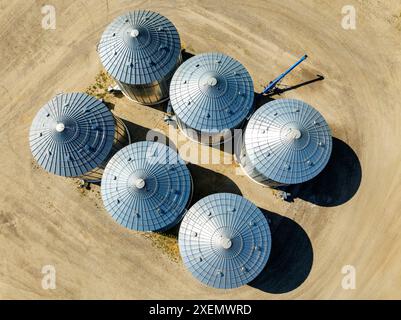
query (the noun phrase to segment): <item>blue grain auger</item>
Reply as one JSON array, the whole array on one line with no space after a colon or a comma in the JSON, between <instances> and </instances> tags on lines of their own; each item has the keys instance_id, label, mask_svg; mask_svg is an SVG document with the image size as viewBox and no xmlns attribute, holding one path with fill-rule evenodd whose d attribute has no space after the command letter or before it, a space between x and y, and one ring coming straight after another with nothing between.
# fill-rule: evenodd
<instances>
[{"instance_id":1,"label":"blue grain auger","mask_svg":"<svg viewBox=\"0 0 401 320\"><path fill-rule=\"evenodd\" d=\"M269 85L265 88L261 94L266 94L271 93L282 80L286 75L287 75L300 64L305 60L306 60L308 56L305 54L301 59L294 64L287 70L275 79L269 83Z\"/></svg>"}]
</instances>

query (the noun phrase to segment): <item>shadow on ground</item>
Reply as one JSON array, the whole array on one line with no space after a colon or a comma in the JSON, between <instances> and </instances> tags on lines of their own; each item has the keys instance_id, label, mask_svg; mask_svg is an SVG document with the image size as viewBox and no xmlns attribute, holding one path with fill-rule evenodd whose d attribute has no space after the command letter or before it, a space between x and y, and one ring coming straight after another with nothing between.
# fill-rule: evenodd
<instances>
[{"instance_id":1,"label":"shadow on ground","mask_svg":"<svg viewBox=\"0 0 401 320\"><path fill-rule=\"evenodd\" d=\"M273 91L267 94L267 97L271 97L275 95L280 95L285 92L298 89L299 88L304 86L309 85L316 82L324 80L326 78L322 75L318 74L317 73L316 78L309 80L303 82L295 85L290 86L281 84L274 88Z\"/></svg>"},{"instance_id":2,"label":"shadow on ground","mask_svg":"<svg viewBox=\"0 0 401 320\"><path fill-rule=\"evenodd\" d=\"M284 189L291 193L291 197L295 198L299 198L314 204L325 207L331 207L343 204L350 200L357 192L361 183L362 175L362 170L358 157L351 147L343 141L333 137L333 147L331 157L325 169L315 178L307 182L298 185L290 186Z\"/></svg>"},{"instance_id":3,"label":"shadow on ground","mask_svg":"<svg viewBox=\"0 0 401 320\"><path fill-rule=\"evenodd\" d=\"M259 93L255 92L254 93L254 109L252 110L256 111L259 108L265 104L274 100L270 95L263 95Z\"/></svg>"},{"instance_id":4,"label":"shadow on ground","mask_svg":"<svg viewBox=\"0 0 401 320\"><path fill-rule=\"evenodd\" d=\"M279 294L290 292L300 286L307 278L310 273L313 263L313 250L311 242L307 234L301 226L294 221L286 217L261 209L269 221L272 237L272 247L269 259L265 268L258 277L248 285L268 293Z\"/></svg>"},{"instance_id":5,"label":"shadow on ground","mask_svg":"<svg viewBox=\"0 0 401 320\"><path fill-rule=\"evenodd\" d=\"M191 58L195 56L195 54L191 52L189 52L185 49L182 49L181 52L183 62L184 62Z\"/></svg>"},{"instance_id":6,"label":"shadow on ground","mask_svg":"<svg viewBox=\"0 0 401 320\"><path fill-rule=\"evenodd\" d=\"M324 80L325 78L323 75L317 74L315 78L292 86L284 85L280 83L270 92L266 94L256 93L255 91L255 109L256 109L264 104L273 100L275 100L271 97L278 95L279 96L283 93L284 93L288 91L295 90L304 86L306 86L316 82Z\"/></svg>"},{"instance_id":7,"label":"shadow on ground","mask_svg":"<svg viewBox=\"0 0 401 320\"><path fill-rule=\"evenodd\" d=\"M181 222L180 222L171 228L167 230L161 231L154 231L154 233L172 238L178 240L180 226L181 224Z\"/></svg>"},{"instance_id":8,"label":"shadow on ground","mask_svg":"<svg viewBox=\"0 0 401 320\"><path fill-rule=\"evenodd\" d=\"M156 104L147 106L147 107L152 108L159 111L164 112L164 113L168 111L167 110L168 101L166 101Z\"/></svg>"},{"instance_id":9,"label":"shadow on ground","mask_svg":"<svg viewBox=\"0 0 401 320\"><path fill-rule=\"evenodd\" d=\"M131 139L131 143L143 141L153 141L162 143L167 145L173 149L177 150L176 146L173 141L169 139L166 135L158 131L153 131L148 128L139 125L129 121L125 119L121 119L127 127L130 133Z\"/></svg>"},{"instance_id":10,"label":"shadow on ground","mask_svg":"<svg viewBox=\"0 0 401 320\"><path fill-rule=\"evenodd\" d=\"M111 102L103 100L103 102L111 112L112 111L115 109L115 104Z\"/></svg>"}]
</instances>

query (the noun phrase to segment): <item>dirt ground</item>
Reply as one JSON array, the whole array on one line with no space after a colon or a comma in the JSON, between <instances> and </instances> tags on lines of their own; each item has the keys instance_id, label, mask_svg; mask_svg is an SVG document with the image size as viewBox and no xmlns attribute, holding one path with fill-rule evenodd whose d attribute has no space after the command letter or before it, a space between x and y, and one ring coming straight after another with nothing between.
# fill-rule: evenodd
<instances>
[{"instance_id":1,"label":"dirt ground","mask_svg":"<svg viewBox=\"0 0 401 320\"><path fill-rule=\"evenodd\" d=\"M401 4L397 1L360 0L348 1L356 7L356 30L344 30L341 26L343 0L212 1L126 1L98 0L84 1L0 0L0 102L0 258L0 298L79 299L83 298L206 299L310 299L401 298L401 65ZM102 69L95 48L106 25L122 12L138 8L155 10L171 19L178 29L184 46L191 53L222 51L241 61L252 74L256 92L306 52L310 58L283 82L290 87L280 96L301 99L316 107L329 122L335 138L332 158L326 170L313 181L293 189L294 203L280 201L269 188L260 186L237 174L236 165L217 164L213 165L190 164L195 186L194 200L215 192L226 191L242 194L263 209L270 218L273 235L273 249L267 268L260 277L249 285L233 290L223 291L206 287L193 278L180 262L175 262L149 239L138 233L128 231L117 225L104 210L96 187L83 191L78 188L76 181L53 176L38 167L32 159L28 142L29 127L36 111L58 92L85 91ZM143 107L118 97L113 100L115 113L129 122L135 140L145 139L147 129L167 130L161 109ZM42 6L50 2L56 7L57 23L55 30L42 30ZM54 265L57 272L56 290L41 289L43 265ZM345 264L356 268L356 290L344 290L341 284ZM315 78L322 74L325 79L298 86ZM185 160L195 161L184 153Z\"/></svg>"}]
</instances>

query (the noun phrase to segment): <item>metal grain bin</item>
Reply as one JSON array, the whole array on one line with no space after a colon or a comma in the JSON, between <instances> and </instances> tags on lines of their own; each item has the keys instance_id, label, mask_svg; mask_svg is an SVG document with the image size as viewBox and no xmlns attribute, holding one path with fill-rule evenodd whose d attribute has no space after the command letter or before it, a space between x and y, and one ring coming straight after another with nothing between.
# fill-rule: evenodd
<instances>
[{"instance_id":1,"label":"metal grain bin","mask_svg":"<svg viewBox=\"0 0 401 320\"><path fill-rule=\"evenodd\" d=\"M172 76L181 62L181 47L179 35L174 25L165 17L155 12L143 10L136 10L125 14L115 19L105 30L98 46L98 53L105 69L114 79L124 94L130 99L142 104L149 105L157 104L167 99L169 95L169 87Z\"/></svg>"},{"instance_id":2,"label":"metal grain bin","mask_svg":"<svg viewBox=\"0 0 401 320\"><path fill-rule=\"evenodd\" d=\"M329 160L332 149L332 138L330 128L320 113L315 109L306 103L298 100L288 99L279 99L268 103L259 108L251 117L245 131L243 141L240 158L241 165L249 177L258 182L270 186L276 186L302 183L315 177L324 169Z\"/></svg>"},{"instance_id":3,"label":"metal grain bin","mask_svg":"<svg viewBox=\"0 0 401 320\"><path fill-rule=\"evenodd\" d=\"M185 163L175 151L167 146L158 142L145 141L132 144L119 151L109 162L104 172L101 185L101 193L104 205L106 209L116 222L129 229L140 231L161 231L171 228L181 220L191 199L192 193L192 181L190 173Z\"/></svg>"},{"instance_id":4,"label":"metal grain bin","mask_svg":"<svg viewBox=\"0 0 401 320\"><path fill-rule=\"evenodd\" d=\"M234 59L222 53L204 53L193 57L183 63L174 74L170 87L170 97L172 108L176 116L177 122L182 131L191 139L204 144L219 144L231 138L233 129L240 127L252 109L254 97L253 80L243 65Z\"/></svg>"},{"instance_id":5,"label":"metal grain bin","mask_svg":"<svg viewBox=\"0 0 401 320\"><path fill-rule=\"evenodd\" d=\"M40 166L50 173L66 177L77 177L90 182L100 181L103 170L109 158L121 148L130 143L130 135L124 123L119 118L114 116L104 103L97 99L84 93L67 93L57 95L39 110L32 123L29 136L31 152L33 156Z\"/></svg>"},{"instance_id":6,"label":"metal grain bin","mask_svg":"<svg viewBox=\"0 0 401 320\"><path fill-rule=\"evenodd\" d=\"M181 224L179 232L179 248L184 264L196 279L207 285L217 288L227 289L239 287L248 283L258 276L267 263L271 249L271 232L265 216L253 203L238 195L227 193L219 193L205 197L193 205L188 211Z\"/></svg>"}]
</instances>

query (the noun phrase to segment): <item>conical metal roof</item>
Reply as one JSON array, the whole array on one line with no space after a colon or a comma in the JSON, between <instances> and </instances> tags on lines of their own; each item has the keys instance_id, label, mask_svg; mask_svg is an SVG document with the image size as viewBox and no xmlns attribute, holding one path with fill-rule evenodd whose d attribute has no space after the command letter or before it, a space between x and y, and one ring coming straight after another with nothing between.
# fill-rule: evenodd
<instances>
[{"instance_id":1,"label":"conical metal roof","mask_svg":"<svg viewBox=\"0 0 401 320\"><path fill-rule=\"evenodd\" d=\"M179 35L174 25L165 17L155 12L144 10L136 10L125 14L117 18L107 27L102 36L98 48L98 52L103 65L107 72L117 80L124 83L136 85L143 84L148 84L161 79L174 70L179 58L181 47Z\"/></svg>"},{"instance_id":2,"label":"conical metal roof","mask_svg":"<svg viewBox=\"0 0 401 320\"><path fill-rule=\"evenodd\" d=\"M258 172L271 179L280 183L289 184L301 183L311 179L321 172L328 162L332 151L332 138L330 128L320 113L315 109L306 103L298 100L288 99L279 99L268 103L259 108L252 116L246 128L244 141L247 157Z\"/></svg>"},{"instance_id":3,"label":"conical metal roof","mask_svg":"<svg viewBox=\"0 0 401 320\"><path fill-rule=\"evenodd\" d=\"M241 286L250 282L262 271L266 264L271 250L271 235L269 226L263 214L253 203L238 195L227 193L219 193L205 197L192 206L182 221L179 233L179 248L184 263L191 273L200 281L210 286L227 289Z\"/></svg>"},{"instance_id":4,"label":"conical metal roof","mask_svg":"<svg viewBox=\"0 0 401 320\"><path fill-rule=\"evenodd\" d=\"M102 164L107 158L112 148L115 130L115 123L113 115L104 103L93 97L83 93L68 93L57 95L39 110L32 123L29 137L32 154L38 164L51 173L67 177L81 176Z\"/></svg>"},{"instance_id":5,"label":"conical metal roof","mask_svg":"<svg viewBox=\"0 0 401 320\"><path fill-rule=\"evenodd\" d=\"M179 222L186 210L191 194L192 182L189 170L179 155L172 149L160 143L148 141L143 141L132 144L122 149L115 154L106 166L101 183L101 192L105 208L117 222L127 228L140 231L156 231L166 229Z\"/></svg>"},{"instance_id":6,"label":"conical metal roof","mask_svg":"<svg viewBox=\"0 0 401 320\"><path fill-rule=\"evenodd\" d=\"M253 82L251 77L248 72L241 63L230 57L221 53L205 53L194 56L182 64L177 70L173 77L170 87L170 97L173 110L177 117L187 126L197 130L207 132L235 128L240 125L252 109L254 94Z\"/></svg>"}]
</instances>

